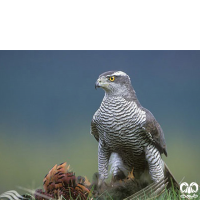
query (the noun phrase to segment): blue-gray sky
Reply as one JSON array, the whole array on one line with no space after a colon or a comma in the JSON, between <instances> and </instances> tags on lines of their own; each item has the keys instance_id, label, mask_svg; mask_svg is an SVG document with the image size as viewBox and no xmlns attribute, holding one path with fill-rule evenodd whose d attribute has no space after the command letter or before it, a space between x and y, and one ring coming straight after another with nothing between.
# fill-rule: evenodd
<instances>
[{"instance_id":1,"label":"blue-gray sky","mask_svg":"<svg viewBox=\"0 0 200 200\"><path fill-rule=\"evenodd\" d=\"M78 174L92 176L91 172L97 171L97 146L96 141L89 133L91 119L100 104L104 94L103 90L95 90L94 85L96 80L101 73L111 70L118 70L125 71L130 77L134 88L141 104L152 112L164 129L169 155L166 162L172 165L173 170L178 173L178 177L188 176L188 181L197 177L194 171L192 176L189 172L191 167L200 163L200 156L195 152L200 151L199 143L200 137L199 133L200 93L200 51L0 51L0 138L0 178L5 184L0 183L0 193L5 190L14 189L15 185L30 186L33 178L37 188L44 176L54 164L70 160L73 169L79 170ZM86 164L82 164L83 168L75 166L84 151L86 155ZM187 156L195 158L188 161L186 157L174 158L173 154L177 156L181 151L188 152ZM19 181L19 176L23 177L23 181ZM173 161L177 162L173 169Z\"/></svg>"}]
</instances>

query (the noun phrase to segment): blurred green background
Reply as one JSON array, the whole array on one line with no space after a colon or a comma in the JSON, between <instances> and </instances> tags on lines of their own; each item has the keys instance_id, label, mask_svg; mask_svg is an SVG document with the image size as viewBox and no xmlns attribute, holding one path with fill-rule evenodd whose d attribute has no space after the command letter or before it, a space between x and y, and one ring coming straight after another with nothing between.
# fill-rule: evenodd
<instances>
[{"instance_id":1,"label":"blurred green background","mask_svg":"<svg viewBox=\"0 0 200 200\"><path fill-rule=\"evenodd\" d=\"M22 194L24 191L19 190L17 186L34 189L42 186L43 178L54 165L67 161L76 175L85 175L91 180L93 173L97 171L97 142L90 134L90 123L93 115L101 103L104 93L100 88L97 92L94 88L95 81L101 73L111 70L121 70L126 72L131 78L133 86L142 105L152 112L164 130L168 152L168 157L164 159L179 182L183 179L189 183L194 181L200 184L200 175L199 171L200 161L200 136L199 131L200 115L200 51L0 51L0 193L13 189Z\"/></svg>"}]
</instances>

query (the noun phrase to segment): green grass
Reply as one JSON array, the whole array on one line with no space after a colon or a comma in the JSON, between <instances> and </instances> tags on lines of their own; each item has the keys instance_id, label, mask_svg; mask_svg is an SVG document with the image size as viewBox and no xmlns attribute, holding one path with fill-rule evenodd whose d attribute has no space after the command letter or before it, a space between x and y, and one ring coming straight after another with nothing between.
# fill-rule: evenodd
<instances>
[{"instance_id":1,"label":"green grass","mask_svg":"<svg viewBox=\"0 0 200 200\"><path fill-rule=\"evenodd\" d=\"M154 199L163 200L179 200L190 199L188 198L181 198L182 193L181 192L174 189L173 182L172 183L172 187L169 189L164 189L163 193L156 197L154 196L152 196L153 190L155 188L161 187L159 185L164 184L162 183L166 184L167 179L166 179L158 183L154 184L153 183L148 186L149 187L145 189L146 193L146 194L141 190L139 191L140 195L145 195L141 198L137 198L137 200L145 200L149 199L154 200ZM109 190L104 190L104 192L97 197L99 198L95 198L92 194L94 190L94 185L91 189L89 194L87 200L93 199L94 200L122 200L113 196L111 195L116 195L113 193L111 193L107 192L111 190L107 189ZM27 192L26 195L30 200L36 200L33 196L35 190L26 189L21 187L18 187L21 189ZM200 199L200 186L199 189L197 193L194 193L199 196L196 198L191 198L196 200L199 199ZM70 194L70 200L80 200L82 199L79 196L75 199L73 199L71 195ZM136 198L131 198L127 197L126 200L136 200ZM69 200L69 199L64 199L66 198L62 197L58 199L61 200L61 199L65 200ZM149 195L149 196L146 195L150 194ZM192 193L191 195L193 195ZM133 195L134 197L134 194Z\"/></svg>"},{"instance_id":2,"label":"green grass","mask_svg":"<svg viewBox=\"0 0 200 200\"><path fill-rule=\"evenodd\" d=\"M164 192L159 196L158 197L150 198L146 196L145 198L139 199L140 200L150 200L148 199L155 200L183 200L186 198L182 198L180 197L181 193L179 191L178 193L173 189L175 188L170 188L172 189L167 190L167 188L165 192ZM90 196L86 199L89 200L92 198L95 200L101 199L102 200L115 200L117 199L113 199L111 195L106 191L105 192L101 194L98 198L95 198L89 195ZM33 197L34 196L27 193L26 196L30 198L30 200L37 200ZM200 188L199 191L195 194L199 196L195 199L200 199ZM81 200L80 197L78 197L75 199L73 199L71 196L70 200L77 200ZM69 200L62 197L58 200Z\"/></svg>"}]
</instances>

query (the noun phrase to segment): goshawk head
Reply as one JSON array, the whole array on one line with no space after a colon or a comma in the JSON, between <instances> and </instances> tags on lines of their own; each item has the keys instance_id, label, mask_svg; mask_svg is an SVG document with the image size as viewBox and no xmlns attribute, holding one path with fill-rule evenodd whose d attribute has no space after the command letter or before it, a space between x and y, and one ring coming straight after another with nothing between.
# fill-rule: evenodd
<instances>
[{"instance_id":1,"label":"goshawk head","mask_svg":"<svg viewBox=\"0 0 200 200\"><path fill-rule=\"evenodd\" d=\"M129 76L124 72L120 71L109 71L100 75L96 82L95 87L96 88L100 87L104 89L107 94L125 96L131 96L129 95L135 91L133 90Z\"/></svg>"}]
</instances>

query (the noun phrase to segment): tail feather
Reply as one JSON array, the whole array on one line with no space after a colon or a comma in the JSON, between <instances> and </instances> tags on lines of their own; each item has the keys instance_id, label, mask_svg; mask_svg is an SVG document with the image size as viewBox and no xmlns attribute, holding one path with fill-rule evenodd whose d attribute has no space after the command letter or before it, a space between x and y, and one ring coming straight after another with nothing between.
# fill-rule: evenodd
<instances>
[{"instance_id":1,"label":"tail feather","mask_svg":"<svg viewBox=\"0 0 200 200\"><path fill-rule=\"evenodd\" d=\"M167 163L164 163L165 175L166 178L168 178L168 183L169 181L168 188L174 187L175 190L179 191L180 190L180 186L176 179L175 178L172 174L170 170L166 164Z\"/></svg>"},{"instance_id":2,"label":"tail feather","mask_svg":"<svg viewBox=\"0 0 200 200\"><path fill-rule=\"evenodd\" d=\"M124 199L122 200L129 200L146 199L148 196L148 199L152 199L156 198L162 194L165 190L165 188L166 188L168 184L167 179L163 179L158 182L156 183L151 183L151 184L147 186L143 189Z\"/></svg>"},{"instance_id":3,"label":"tail feather","mask_svg":"<svg viewBox=\"0 0 200 200\"><path fill-rule=\"evenodd\" d=\"M168 189L173 187L177 193L180 189L180 188L179 184L175 178L172 174L167 165L164 162L164 165L165 179L163 179L156 183L153 183L149 185L143 189L138 192L137 192L125 199L123 200L128 200L143 199L147 197L151 199L159 196L164 192L166 188Z\"/></svg>"}]
</instances>

